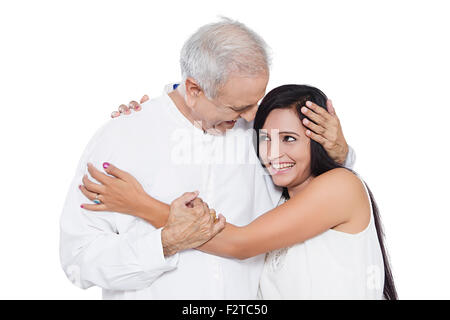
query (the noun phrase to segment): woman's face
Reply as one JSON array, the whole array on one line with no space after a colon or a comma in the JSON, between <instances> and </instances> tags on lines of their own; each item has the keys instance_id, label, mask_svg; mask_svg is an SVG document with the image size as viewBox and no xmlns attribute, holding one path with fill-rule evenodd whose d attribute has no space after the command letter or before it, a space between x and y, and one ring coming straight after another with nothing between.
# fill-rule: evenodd
<instances>
[{"instance_id":1,"label":"woman's face","mask_svg":"<svg viewBox=\"0 0 450 320\"><path fill-rule=\"evenodd\" d=\"M306 130L303 126L295 108L284 108L271 111L259 135L259 154L261 159L271 175L275 185L290 188L294 188L300 185L310 177L310 138L305 135Z\"/></svg>"}]
</instances>

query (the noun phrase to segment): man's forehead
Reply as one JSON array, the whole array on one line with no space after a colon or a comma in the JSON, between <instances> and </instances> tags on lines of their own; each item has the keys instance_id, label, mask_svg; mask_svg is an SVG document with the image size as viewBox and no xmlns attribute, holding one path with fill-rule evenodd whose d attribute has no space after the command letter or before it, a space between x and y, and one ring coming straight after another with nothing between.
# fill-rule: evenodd
<instances>
[{"instance_id":1,"label":"man's forehead","mask_svg":"<svg viewBox=\"0 0 450 320\"><path fill-rule=\"evenodd\" d=\"M219 101L221 101L224 105L231 106L238 108L243 108L255 105L255 104L259 104L265 95L265 87L260 88L259 92L251 92L243 90L235 92L225 91L221 91L218 97Z\"/></svg>"},{"instance_id":2,"label":"man's forehead","mask_svg":"<svg viewBox=\"0 0 450 320\"><path fill-rule=\"evenodd\" d=\"M219 92L219 97L222 101L233 105L238 107L242 107L250 105L253 105L258 102L264 97L267 84L268 80L268 74L262 74L258 76L249 77L239 76L231 76Z\"/></svg>"}]
</instances>

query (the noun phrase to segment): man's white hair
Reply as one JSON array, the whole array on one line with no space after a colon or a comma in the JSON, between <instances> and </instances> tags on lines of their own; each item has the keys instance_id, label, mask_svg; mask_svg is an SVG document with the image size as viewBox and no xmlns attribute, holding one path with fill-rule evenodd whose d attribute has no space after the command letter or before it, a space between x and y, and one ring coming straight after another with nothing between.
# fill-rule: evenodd
<instances>
[{"instance_id":1,"label":"man's white hair","mask_svg":"<svg viewBox=\"0 0 450 320\"><path fill-rule=\"evenodd\" d=\"M267 45L261 37L242 23L226 18L222 18L221 21L203 26L186 41L182 49L180 60L183 83L183 85L188 77L195 79L204 92L207 97L211 99L217 97L221 88L226 82L231 73L237 73L243 76L253 76L258 75L264 72L269 72L270 62L269 50Z\"/></svg>"}]
</instances>

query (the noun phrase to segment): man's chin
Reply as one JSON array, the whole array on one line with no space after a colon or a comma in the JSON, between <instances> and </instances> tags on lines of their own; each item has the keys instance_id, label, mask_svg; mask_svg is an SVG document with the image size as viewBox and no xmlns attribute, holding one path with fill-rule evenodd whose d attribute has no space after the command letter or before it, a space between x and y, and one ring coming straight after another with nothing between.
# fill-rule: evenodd
<instances>
[{"instance_id":1,"label":"man's chin","mask_svg":"<svg viewBox=\"0 0 450 320\"><path fill-rule=\"evenodd\" d=\"M223 135L226 131L226 130L230 130L233 129L236 123L236 121L224 121L215 126L215 127L217 130L222 132Z\"/></svg>"}]
</instances>

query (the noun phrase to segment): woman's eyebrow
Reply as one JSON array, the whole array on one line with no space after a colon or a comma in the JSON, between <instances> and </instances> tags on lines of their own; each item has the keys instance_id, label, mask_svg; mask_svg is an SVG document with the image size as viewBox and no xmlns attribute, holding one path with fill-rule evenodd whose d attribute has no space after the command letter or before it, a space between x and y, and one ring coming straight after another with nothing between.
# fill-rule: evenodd
<instances>
[{"instance_id":1,"label":"woman's eyebrow","mask_svg":"<svg viewBox=\"0 0 450 320\"><path fill-rule=\"evenodd\" d=\"M292 134L300 137L300 135L294 132L290 131L280 131L279 134Z\"/></svg>"}]
</instances>

